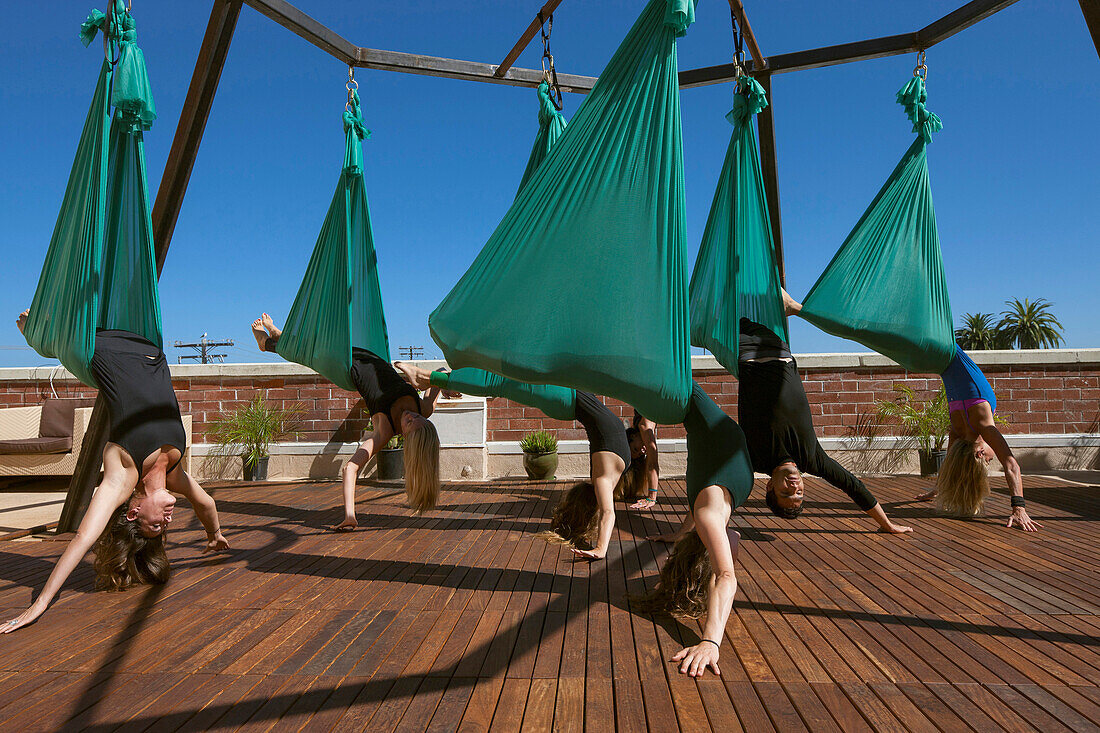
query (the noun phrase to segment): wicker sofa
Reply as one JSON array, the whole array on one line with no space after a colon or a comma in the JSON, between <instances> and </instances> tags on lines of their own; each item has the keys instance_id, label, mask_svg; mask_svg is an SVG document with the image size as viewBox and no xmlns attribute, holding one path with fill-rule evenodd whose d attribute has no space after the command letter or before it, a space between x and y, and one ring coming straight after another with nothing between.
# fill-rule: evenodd
<instances>
[{"instance_id":1,"label":"wicker sofa","mask_svg":"<svg viewBox=\"0 0 1100 733\"><path fill-rule=\"evenodd\" d=\"M90 400L71 400L47 398L41 405L0 409L0 476L69 476L74 473L78 455L91 419L92 408ZM190 472L192 416L184 415L183 420L187 441L187 449L183 456L183 468Z\"/></svg>"}]
</instances>

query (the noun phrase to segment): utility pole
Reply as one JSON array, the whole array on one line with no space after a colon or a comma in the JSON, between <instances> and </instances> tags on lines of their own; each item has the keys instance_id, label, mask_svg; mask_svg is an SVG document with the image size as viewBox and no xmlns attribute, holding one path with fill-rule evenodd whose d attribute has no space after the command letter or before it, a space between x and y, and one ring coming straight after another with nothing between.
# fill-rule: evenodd
<instances>
[{"instance_id":1,"label":"utility pole","mask_svg":"<svg viewBox=\"0 0 1100 733\"><path fill-rule=\"evenodd\" d=\"M407 360L411 360L419 358L423 356L423 347L417 346L403 346L398 349L399 353Z\"/></svg>"},{"instance_id":2,"label":"utility pole","mask_svg":"<svg viewBox=\"0 0 1100 733\"><path fill-rule=\"evenodd\" d=\"M175 341L173 345L178 348L193 348L198 350L199 354L189 355L185 355L178 357L179 364L185 359L199 360L203 364L211 363L216 359L220 363L224 362L227 355L210 353L214 348L225 346L233 346L235 342L231 339L223 341L212 341L207 338L207 333L203 333L202 336L197 343L186 343L179 341Z\"/></svg>"}]
</instances>

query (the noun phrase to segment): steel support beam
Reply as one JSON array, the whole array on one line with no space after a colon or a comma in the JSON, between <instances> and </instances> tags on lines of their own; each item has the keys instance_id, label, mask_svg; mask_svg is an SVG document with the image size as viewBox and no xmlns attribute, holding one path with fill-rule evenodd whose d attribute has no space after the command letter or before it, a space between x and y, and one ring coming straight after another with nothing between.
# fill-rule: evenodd
<instances>
[{"instance_id":1,"label":"steel support beam","mask_svg":"<svg viewBox=\"0 0 1100 733\"><path fill-rule=\"evenodd\" d=\"M153 235L158 276L162 270L172 236L227 55L241 7L241 0L215 0L188 91L185 99L152 212ZM58 534L76 530L88 506L100 473L103 450L106 445L109 419L105 400L100 396L96 401L58 524Z\"/></svg>"},{"instance_id":2,"label":"steel support beam","mask_svg":"<svg viewBox=\"0 0 1100 733\"><path fill-rule=\"evenodd\" d=\"M781 283L785 288L785 268L778 177L778 169L776 140L774 128L774 102L771 85L771 74L763 74L756 77L766 93L768 104L757 116L762 179L764 185L776 260Z\"/></svg>"},{"instance_id":3,"label":"steel support beam","mask_svg":"<svg viewBox=\"0 0 1100 733\"><path fill-rule=\"evenodd\" d=\"M1098 54L1100 56L1100 0L1078 0Z\"/></svg>"},{"instance_id":4,"label":"steel support beam","mask_svg":"<svg viewBox=\"0 0 1100 733\"><path fill-rule=\"evenodd\" d=\"M512 65L538 32L542 26L545 19L551 16L562 0L548 0L543 6L494 72L494 76L500 78L510 69Z\"/></svg>"}]
</instances>

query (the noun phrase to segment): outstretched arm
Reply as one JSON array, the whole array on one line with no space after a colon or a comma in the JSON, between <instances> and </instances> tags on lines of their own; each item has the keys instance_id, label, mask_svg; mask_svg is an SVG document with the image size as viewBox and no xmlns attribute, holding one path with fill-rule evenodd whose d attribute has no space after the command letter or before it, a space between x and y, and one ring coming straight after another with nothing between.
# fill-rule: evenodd
<instances>
[{"instance_id":1,"label":"outstretched arm","mask_svg":"<svg viewBox=\"0 0 1100 733\"><path fill-rule=\"evenodd\" d=\"M71 573L92 548L117 510L126 500L126 492L120 483L110 483L105 482L96 489L75 537L71 540L56 564L40 594L24 613L0 627L0 632L9 633L32 623L44 613Z\"/></svg>"},{"instance_id":2,"label":"outstretched arm","mask_svg":"<svg viewBox=\"0 0 1100 733\"><path fill-rule=\"evenodd\" d=\"M912 532L912 527L895 524L889 519L880 504L861 481L828 455L818 446L817 466L812 472L843 491L877 523L881 532L900 534Z\"/></svg>"},{"instance_id":3,"label":"outstretched arm","mask_svg":"<svg viewBox=\"0 0 1100 733\"><path fill-rule=\"evenodd\" d=\"M192 506L197 516L207 533L207 543L203 553L229 549L229 543L221 532L220 523L215 501L181 466L167 475L167 488L171 491L185 497Z\"/></svg>"},{"instance_id":4,"label":"outstretched arm","mask_svg":"<svg viewBox=\"0 0 1100 733\"><path fill-rule=\"evenodd\" d=\"M1005 439L995 424L991 409L986 408L981 418L976 421L977 430L984 440L992 449L1002 465L1011 496L1018 497L1017 501L1022 502L1023 498L1022 476L1020 467ZM1036 531L1043 526L1030 518L1024 506L1014 506L1006 526L1010 528L1017 523L1023 531Z\"/></svg>"},{"instance_id":5,"label":"outstretched arm","mask_svg":"<svg viewBox=\"0 0 1100 733\"><path fill-rule=\"evenodd\" d=\"M718 663L720 647L732 608L737 587L734 565L734 551L726 529L731 513L731 506L728 493L719 486L710 486L703 490L696 499L694 511L698 534L706 549L713 571L707 598L707 613L701 641L696 645L684 648L672 658L672 662L679 662L679 673L701 678L708 667L716 674L720 674Z\"/></svg>"}]
</instances>

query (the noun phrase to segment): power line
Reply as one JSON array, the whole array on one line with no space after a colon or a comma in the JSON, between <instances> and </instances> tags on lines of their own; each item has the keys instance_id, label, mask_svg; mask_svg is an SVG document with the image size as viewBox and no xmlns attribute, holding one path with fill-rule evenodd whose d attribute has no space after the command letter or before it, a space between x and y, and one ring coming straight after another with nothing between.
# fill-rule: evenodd
<instances>
[{"instance_id":1,"label":"power line","mask_svg":"<svg viewBox=\"0 0 1100 733\"><path fill-rule=\"evenodd\" d=\"M192 348L198 350L198 354L183 355L178 357L179 364L186 359L198 360L203 364L211 363L215 360L222 364L227 355L223 353L219 354L211 353L212 349L225 346L233 346L235 342L231 339L220 341L212 341L207 338L207 333L203 333L198 342L194 343L186 343L179 341L174 341L173 346L177 348Z\"/></svg>"},{"instance_id":2,"label":"power line","mask_svg":"<svg viewBox=\"0 0 1100 733\"><path fill-rule=\"evenodd\" d=\"M424 347L418 346L401 346L398 350L403 357L409 360L417 359L423 356Z\"/></svg>"}]
</instances>

